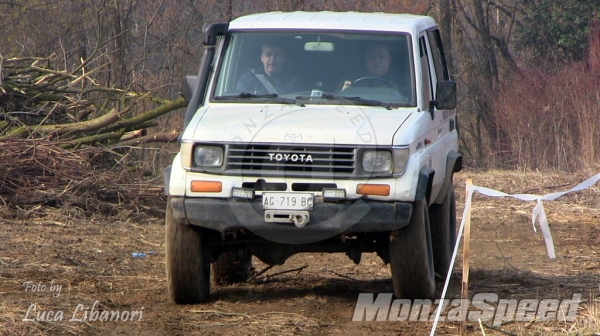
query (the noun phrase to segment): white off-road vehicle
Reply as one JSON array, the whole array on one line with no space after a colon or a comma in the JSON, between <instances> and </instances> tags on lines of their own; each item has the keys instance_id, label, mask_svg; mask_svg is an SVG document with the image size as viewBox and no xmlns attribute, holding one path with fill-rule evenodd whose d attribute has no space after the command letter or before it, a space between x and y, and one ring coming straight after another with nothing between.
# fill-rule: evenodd
<instances>
[{"instance_id":1,"label":"white off-road vehicle","mask_svg":"<svg viewBox=\"0 0 600 336\"><path fill-rule=\"evenodd\" d=\"M435 274L447 275L455 239L455 199L452 177L461 167L456 126L456 83L450 80L439 30L433 18L406 14L311 12L272 12L241 17L228 23L209 24L204 27L204 53L198 76L187 76L184 92L189 101L179 152L165 172L165 191L168 196L166 215L166 270L170 294L176 303L204 302L209 296L211 279L220 284L244 281L248 278L252 255L269 264L283 264L288 257L299 252L344 252L357 264L363 252L376 252L384 262L390 264L395 296L402 298L431 298L435 290Z\"/></svg>"}]
</instances>

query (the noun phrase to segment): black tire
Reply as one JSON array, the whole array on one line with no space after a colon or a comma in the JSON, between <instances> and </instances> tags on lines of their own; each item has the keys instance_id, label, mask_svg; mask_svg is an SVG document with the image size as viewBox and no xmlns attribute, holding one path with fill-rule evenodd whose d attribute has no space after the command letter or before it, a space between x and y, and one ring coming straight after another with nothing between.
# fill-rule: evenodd
<instances>
[{"instance_id":1,"label":"black tire","mask_svg":"<svg viewBox=\"0 0 600 336\"><path fill-rule=\"evenodd\" d=\"M212 273L213 283L216 285L228 285L236 283L246 282L250 276L252 260L252 255L248 254L240 258L238 254L234 252L222 252L215 262L212 266Z\"/></svg>"},{"instance_id":2,"label":"black tire","mask_svg":"<svg viewBox=\"0 0 600 336\"><path fill-rule=\"evenodd\" d=\"M407 226L391 233L389 245L390 261L390 265L395 296L398 298L409 299L426 299L433 298L435 289L435 283L429 231L429 225L427 205L425 199L414 202L411 218Z\"/></svg>"},{"instance_id":3,"label":"black tire","mask_svg":"<svg viewBox=\"0 0 600 336\"><path fill-rule=\"evenodd\" d=\"M434 266L435 271L443 280L447 276L451 262L454 246L456 239L456 207L454 187L451 185L445 196L444 201L440 204L433 204L430 208L429 212L432 242Z\"/></svg>"},{"instance_id":4,"label":"black tire","mask_svg":"<svg viewBox=\"0 0 600 336\"><path fill-rule=\"evenodd\" d=\"M184 224L178 223L173 219L170 197L167 201L165 233L165 246L167 282L170 295L174 302L178 304L191 304L203 302L208 299L210 290L210 265L208 257L208 250L205 243L201 229Z\"/></svg>"}]
</instances>

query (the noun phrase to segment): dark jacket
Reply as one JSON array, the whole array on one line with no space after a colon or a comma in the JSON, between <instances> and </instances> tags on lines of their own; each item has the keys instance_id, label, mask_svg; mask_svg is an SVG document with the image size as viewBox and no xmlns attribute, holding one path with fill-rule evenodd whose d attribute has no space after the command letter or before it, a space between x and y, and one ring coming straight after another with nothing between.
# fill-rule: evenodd
<instances>
[{"instance_id":1,"label":"dark jacket","mask_svg":"<svg viewBox=\"0 0 600 336\"><path fill-rule=\"evenodd\" d=\"M236 91L259 94L266 94L270 93L283 94L289 93L297 91L298 81L296 77L283 74L270 76L262 71L258 71L254 72L249 70L241 76L236 86ZM268 90L266 86L260 81L259 76L263 76L264 80L268 81L272 86L274 90Z\"/></svg>"}]
</instances>

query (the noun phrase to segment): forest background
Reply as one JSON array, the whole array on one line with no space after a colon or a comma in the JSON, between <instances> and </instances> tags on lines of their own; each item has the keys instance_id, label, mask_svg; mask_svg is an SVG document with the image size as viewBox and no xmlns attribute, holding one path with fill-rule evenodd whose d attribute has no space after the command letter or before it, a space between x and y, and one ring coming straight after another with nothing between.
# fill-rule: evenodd
<instances>
[{"instance_id":1,"label":"forest background","mask_svg":"<svg viewBox=\"0 0 600 336\"><path fill-rule=\"evenodd\" d=\"M597 166L600 156L600 37L597 0L304 0L202 0L7 0L0 3L0 138L48 136L53 131L41 132L44 128L31 129L31 124L79 123L113 113L128 120L165 106L171 108L154 120L138 123L161 143L170 140L181 131L184 103L179 96L184 75L196 74L202 54L202 24L227 21L246 14L270 11L351 11L409 13L430 15L440 24L453 79L459 83L459 126L461 151L470 167L569 171ZM158 175L177 150L176 145L158 145L154 144L131 149L145 170ZM114 139L83 129L92 140L69 142L71 148L89 144L109 144L134 129L121 125L106 127ZM40 101L42 91L32 89L33 84L52 86L58 83L68 83L53 89L54 98ZM22 133L24 115L29 119L28 132ZM36 97L37 101L24 103L19 97Z\"/></svg>"}]
</instances>

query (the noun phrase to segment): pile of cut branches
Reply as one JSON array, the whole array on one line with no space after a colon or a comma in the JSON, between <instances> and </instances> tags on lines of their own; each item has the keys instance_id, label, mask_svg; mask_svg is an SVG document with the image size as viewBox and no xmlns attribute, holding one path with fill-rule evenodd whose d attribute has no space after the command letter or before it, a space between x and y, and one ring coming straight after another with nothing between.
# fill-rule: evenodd
<instances>
[{"instance_id":1,"label":"pile of cut branches","mask_svg":"<svg viewBox=\"0 0 600 336\"><path fill-rule=\"evenodd\" d=\"M74 71L58 70L51 65L57 60L53 56L46 58L15 58L5 59L0 55L0 170L0 205L12 207L21 205L44 204L56 205L75 204L82 209L93 210L108 201L119 204L130 202L149 196L156 198L162 191L161 183L151 184L136 167L127 160L130 153L128 148L149 142L171 142L177 139L180 130L161 132L151 132L147 129L158 125L157 117L186 106L183 98L171 100L158 99L145 92L99 85L102 72L107 64L102 64L92 69L91 64L84 61Z\"/></svg>"},{"instance_id":2,"label":"pile of cut branches","mask_svg":"<svg viewBox=\"0 0 600 336\"><path fill-rule=\"evenodd\" d=\"M144 199L155 199L162 194L162 187L144 177L140 170L125 163L123 156L111 150L88 146L77 149L62 149L57 142L47 138L37 139L0 139L0 145L3 149L0 164L0 202L7 207L35 205L49 205L53 206L74 205L86 211L104 210L107 201L113 204L133 204ZM117 157L121 157L120 162L114 162Z\"/></svg>"},{"instance_id":3,"label":"pile of cut branches","mask_svg":"<svg viewBox=\"0 0 600 336\"><path fill-rule=\"evenodd\" d=\"M101 144L112 146L124 140L128 145L154 141L168 142L176 139L178 131L148 135L144 130L157 125L156 118L167 113L184 107L186 103L184 99L166 100L153 97L149 94L113 87L100 86L94 78L95 74L101 73L108 63L89 69L90 65L85 61L73 71L57 70L51 66L54 56L46 58L19 58L3 59L0 55L0 138L37 138L49 136L61 138L62 148L72 148L87 144ZM147 136L143 139L133 140L143 136Z\"/></svg>"}]
</instances>

